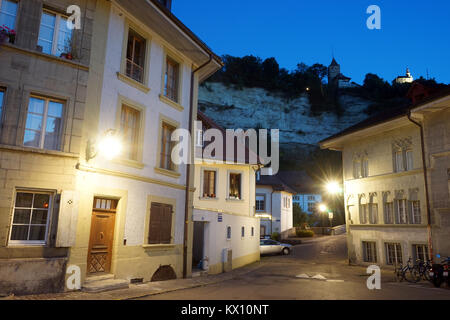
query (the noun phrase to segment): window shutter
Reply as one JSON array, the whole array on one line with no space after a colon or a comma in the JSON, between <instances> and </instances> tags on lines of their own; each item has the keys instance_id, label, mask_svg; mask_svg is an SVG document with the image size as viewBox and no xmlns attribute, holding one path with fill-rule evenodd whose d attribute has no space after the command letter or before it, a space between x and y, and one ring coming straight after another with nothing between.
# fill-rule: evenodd
<instances>
[{"instance_id":1,"label":"window shutter","mask_svg":"<svg viewBox=\"0 0 450 320\"><path fill-rule=\"evenodd\" d=\"M168 205L164 205L162 218L160 238L161 243L166 244L170 244L172 239L171 233L172 223L172 206Z\"/></svg>"},{"instance_id":2,"label":"window shutter","mask_svg":"<svg viewBox=\"0 0 450 320\"><path fill-rule=\"evenodd\" d=\"M150 222L148 239L148 243L151 244L157 244L161 243L160 240L160 234L162 214L163 209L161 204L156 203L152 203L151 205Z\"/></svg>"}]
</instances>

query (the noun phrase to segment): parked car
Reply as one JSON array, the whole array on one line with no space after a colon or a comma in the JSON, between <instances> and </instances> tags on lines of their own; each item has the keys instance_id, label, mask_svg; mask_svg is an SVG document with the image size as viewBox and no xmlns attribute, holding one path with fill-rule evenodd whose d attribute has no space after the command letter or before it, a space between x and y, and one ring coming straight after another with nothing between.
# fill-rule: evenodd
<instances>
[{"instance_id":1,"label":"parked car","mask_svg":"<svg viewBox=\"0 0 450 320\"><path fill-rule=\"evenodd\" d=\"M260 241L260 253L263 254L280 254L287 255L291 253L291 251L292 245L288 244L281 243L277 241L269 239L263 239L261 240Z\"/></svg>"}]
</instances>

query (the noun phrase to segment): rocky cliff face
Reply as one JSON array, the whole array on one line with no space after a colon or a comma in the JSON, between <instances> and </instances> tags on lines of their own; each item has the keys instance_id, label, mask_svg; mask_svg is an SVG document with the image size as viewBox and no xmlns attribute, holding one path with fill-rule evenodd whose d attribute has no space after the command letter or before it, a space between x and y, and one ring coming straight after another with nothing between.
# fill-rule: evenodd
<instances>
[{"instance_id":1,"label":"rocky cliff face","mask_svg":"<svg viewBox=\"0 0 450 320\"><path fill-rule=\"evenodd\" d=\"M280 130L280 141L282 146L287 144L291 146L316 147L319 141L363 120L367 117L365 112L370 102L354 96L342 95L338 98L345 112L340 118L332 112L325 112L318 116L313 116L310 111L310 104L306 94L294 100L288 101L279 96L270 93L263 89L257 88L245 88L241 90L237 90L232 87L228 87L220 83L209 83L199 88L199 108L224 128L234 129L263 128Z\"/></svg>"}]
</instances>

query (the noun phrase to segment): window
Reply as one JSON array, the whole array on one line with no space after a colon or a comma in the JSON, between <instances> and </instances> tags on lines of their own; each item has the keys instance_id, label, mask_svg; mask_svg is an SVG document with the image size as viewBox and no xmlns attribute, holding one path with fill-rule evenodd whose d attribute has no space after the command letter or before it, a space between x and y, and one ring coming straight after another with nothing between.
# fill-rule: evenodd
<instances>
[{"instance_id":1,"label":"window","mask_svg":"<svg viewBox=\"0 0 450 320\"><path fill-rule=\"evenodd\" d=\"M362 172L361 176L364 177L368 177L369 175L369 164L368 159L364 159L362 162Z\"/></svg>"},{"instance_id":2,"label":"window","mask_svg":"<svg viewBox=\"0 0 450 320\"><path fill-rule=\"evenodd\" d=\"M174 143L171 140L171 136L175 128L165 123L162 124L161 145L161 152L160 167L167 170L175 170L174 164L171 160L171 155Z\"/></svg>"},{"instance_id":3,"label":"window","mask_svg":"<svg viewBox=\"0 0 450 320\"><path fill-rule=\"evenodd\" d=\"M376 224L378 221L378 204L376 203L371 203L369 209L369 222L372 224Z\"/></svg>"},{"instance_id":4,"label":"window","mask_svg":"<svg viewBox=\"0 0 450 320\"><path fill-rule=\"evenodd\" d=\"M402 264L403 261L402 256L402 252L401 245L398 243L386 243L386 244L387 264L392 265L398 264Z\"/></svg>"},{"instance_id":5,"label":"window","mask_svg":"<svg viewBox=\"0 0 450 320\"><path fill-rule=\"evenodd\" d=\"M406 153L406 171L413 170L413 152L411 150L407 150Z\"/></svg>"},{"instance_id":6,"label":"window","mask_svg":"<svg viewBox=\"0 0 450 320\"><path fill-rule=\"evenodd\" d=\"M251 227L251 235L253 238L254 234L254 227Z\"/></svg>"},{"instance_id":7,"label":"window","mask_svg":"<svg viewBox=\"0 0 450 320\"><path fill-rule=\"evenodd\" d=\"M255 205L256 211L265 211L265 195L256 195Z\"/></svg>"},{"instance_id":8,"label":"window","mask_svg":"<svg viewBox=\"0 0 450 320\"><path fill-rule=\"evenodd\" d=\"M18 191L16 195L12 225L10 237L10 241L12 244L16 243L39 244L45 244L47 238L49 219L51 208L52 195L48 193L22 191Z\"/></svg>"},{"instance_id":9,"label":"window","mask_svg":"<svg viewBox=\"0 0 450 320\"><path fill-rule=\"evenodd\" d=\"M5 26L11 29L15 29L16 25L16 20L18 4L16 1L6 0L0 0L0 26Z\"/></svg>"},{"instance_id":10,"label":"window","mask_svg":"<svg viewBox=\"0 0 450 320\"><path fill-rule=\"evenodd\" d=\"M407 217L406 200L404 199L398 199L396 200L397 204L397 223L402 224L407 224Z\"/></svg>"},{"instance_id":11,"label":"window","mask_svg":"<svg viewBox=\"0 0 450 320\"><path fill-rule=\"evenodd\" d=\"M361 224L365 224L368 223L368 205L366 204L360 204L360 222Z\"/></svg>"},{"instance_id":12,"label":"window","mask_svg":"<svg viewBox=\"0 0 450 320\"><path fill-rule=\"evenodd\" d=\"M412 246L413 250L414 261L419 260L424 261L424 262L429 260L428 247L427 245L421 245L417 244Z\"/></svg>"},{"instance_id":13,"label":"window","mask_svg":"<svg viewBox=\"0 0 450 320\"><path fill-rule=\"evenodd\" d=\"M361 177L361 162L359 161L354 161L353 164L353 176L356 180L357 179Z\"/></svg>"},{"instance_id":14,"label":"window","mask_svg":"<svg viewBox=\"0 0 450 320\"><path fill-rule=\"evenodd\" d=\"M376 242L366 242L364 241L362 242L363 246L363 256L364 262L372 262L376 263L377 261Z\"/></svg>"},{"instance_id":15,"label":"window","mask_svg":"<svg viewBox=\"0 0 450 320\"><path fill-rule=\"evenodd\" d=\"M150 244L170 244L172 239L172 225L173 207L167 204L157 203L151 202L150 220L148 242Z\"/></svg>"},{"instance_id":16,"label":"window","mask_svg":"<svg viewBox=\"0 0 450 320\"><path fill-rule=\"evenodd\" d=\"M245 228L243 225L241 228L241 237L245 237Z\"/></svg>"},{"instance_id":17,"label":"window","mask_svg":"<svg viewBox=\"0 0 450 320\"><path fill-rule=\"evenodd\" d=\"M385 223L388 224L394 224L394 217L393 202L386 202L384 206L385 214Z\"/></svg>"},{"instance_id":18,"label":"window","mask_svg":"<svg viewBox=\"0 0 450 320\"><path fill-rule=\"evenodd\" d=\"M4 99L4 95L5 91L1 88L0 89L0 123L2 118L2 114Z\"/></svg>"},{"instance_id":19,"label":"window","mask_svg":"<svg viewBox=\"0 0 450 320\"><path fill-rule=\"evenodd\" d=\"M166 59L166 66L164 82L164 95L168 98L178 103L178 97L179 75L179 63L167 56Z\"/></svg>"},{"instance_id":20,"label":"window","mask_svg":"<svg viewBox=\"0 0 450 320\"><path fill-rule=\"evenodd\" d=\"M306 205L308 205L308 212L313 212L316 204L315 202L310 202Z\"/></svg>"},{"instance_id":21,"label":"window","mask_svg":"<svg viewBox=\"0 0 450 320\"><path fill-rule=\"evenodd\" d=\"M199 129L201 130L197 130L196 141L196 146L198 147L202 147L204 146L203 139L203 130Z\"/></svg>"},{"instance_id":22,"label":"window","mask_svg":"<svg viewBox=\"0 0 450 320\"><path fill-rule=\"evenodd\" d=\"M398 172L402 172L404 169L403 164L403 160L402 151L396 151L395 154L395 171Z\"/></svg>"},{"instance_id":23,"label":"window","mask_svg":"<svg viewBox=\"0 0 450 320\"><path fill-rule=\"evenodd\" d=\"M227 240L231 240L232 233L231 226L227 226L226 235Z\"/></svg>"},{"instance_id":24,"label":"window","mask_svg":"<svg viewBox=\"0 0 450 320\"><path fill-rule=\"evenodd\" d=\"M64 53L71 53L72 49L72 30L67 27L67 22L68 18L61 15L57 14L47 11L43 11L42 15L38 40L38 45L42 47L42 52L48 54L59 56Z\"/></svg>"},{"instance_id":25,"label":"window","mask_svg":"<svg viewBox=\"0 0 450 320\"><path fill-rule=\"evenodd\" d=\"M308 196L307 199L308 197L308 201L315 201L315 196Z\"/></svg>"},{"instance_id":26,"label":"window","mask_svg":"<svg viewBox=\"0 0 450 320\"><path fill-rule=\"evenodd\" d=\"M124 154L127 159L133 160L137 160L138 150L139 129L140 115L140 111L122 104L121 120L120 125L120 133L122 137L125 147Z\"/></svg>"},{"instance_id":27,"label":"window","mask_svg":"<svg viewBox=\"0 0 450 320\"><path fill-rule=\"evenodd\" d=\"M59 150L62 128L63 103L62 102L46 98L36 97L30 97L23 143L26 146L52 150Z\"/></svg>"},{"instance_id":28,"label":"window","mask_svg":"<svg viewBox=\"0 0 450 320\"><path fill-rule=\"evenodd\" d=\"M146 40L130 28L128 35L127 49L126 56L126 75L136 81L140 82L144 82L145 60Z\"/></svg>"},{"instance_id":29,"label":"window","mask_svg":"<svg viewBox=\"0 0 450 320\"><path fill-rule=\"evenodd\" d=\"M241 174L234 173L230 173L229 178L229 198L232 199L241 199Z\"/></svg>"},{"instance_id":30,"label":"window","mask_svg":"<svg viewBox=\"0 0 450 320\"><path fill-rule=\"evenodd\" d=\"M410 206L412 213L411 211L412 223L415 224L421 224L421 214L420 205L420 201L410 201Z\"/></svg>"},{"instance_id":31,"label":"window","mask_svg":"<svg viewBox=\"0 0 450 320\"><path fill-rule=\"evenodd\" d=\"M118 203L118 200L111 199L99 198L95 197L97 198L94 198L94 209L99 210L112 211L116 211Z\"/></svg>"},{"instance_id":32,"label":"window","mask_svg":"<svg viewBox=\"0 0 450 320\"><path fill-rule=\"evenodd\" d=\"M216 171L212 170L204 170L203 175L203 197L208 198L215 198L216 196Z\"/></svg>"}]
</instances>

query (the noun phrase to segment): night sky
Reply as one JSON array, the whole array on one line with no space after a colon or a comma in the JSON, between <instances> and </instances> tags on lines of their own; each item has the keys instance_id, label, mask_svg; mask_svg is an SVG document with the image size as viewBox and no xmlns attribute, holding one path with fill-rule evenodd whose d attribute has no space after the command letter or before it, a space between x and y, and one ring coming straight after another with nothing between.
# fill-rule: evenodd
<instances>
[{"instance_id":1,"label":"night sky","mask_svg":"<svg viewBox=\"0 0 450 320\"><path fill-rule=\"evenodd\" d=\"M262 58L275 57L281 66L292 71L300 61L309 65L320 63L328 66L331 61L333 51L336 59L341 65L341 72L361 84L366 73L374 73L391 82L397 75L403 75L408 66L414 78L427 75L427 68L430 77L434 77L439 82L450 83L450 0L369 0L293 0L279 1L257 0L230 0L226 1L208 0L173 0L172 12L215 51L218 55L229 54L234 56L255 55ZM366 25L366 21L369 16L366 12L367 7L373 4L381 8L381 30L369 30Z\"/></svg>"}]
</instances>

